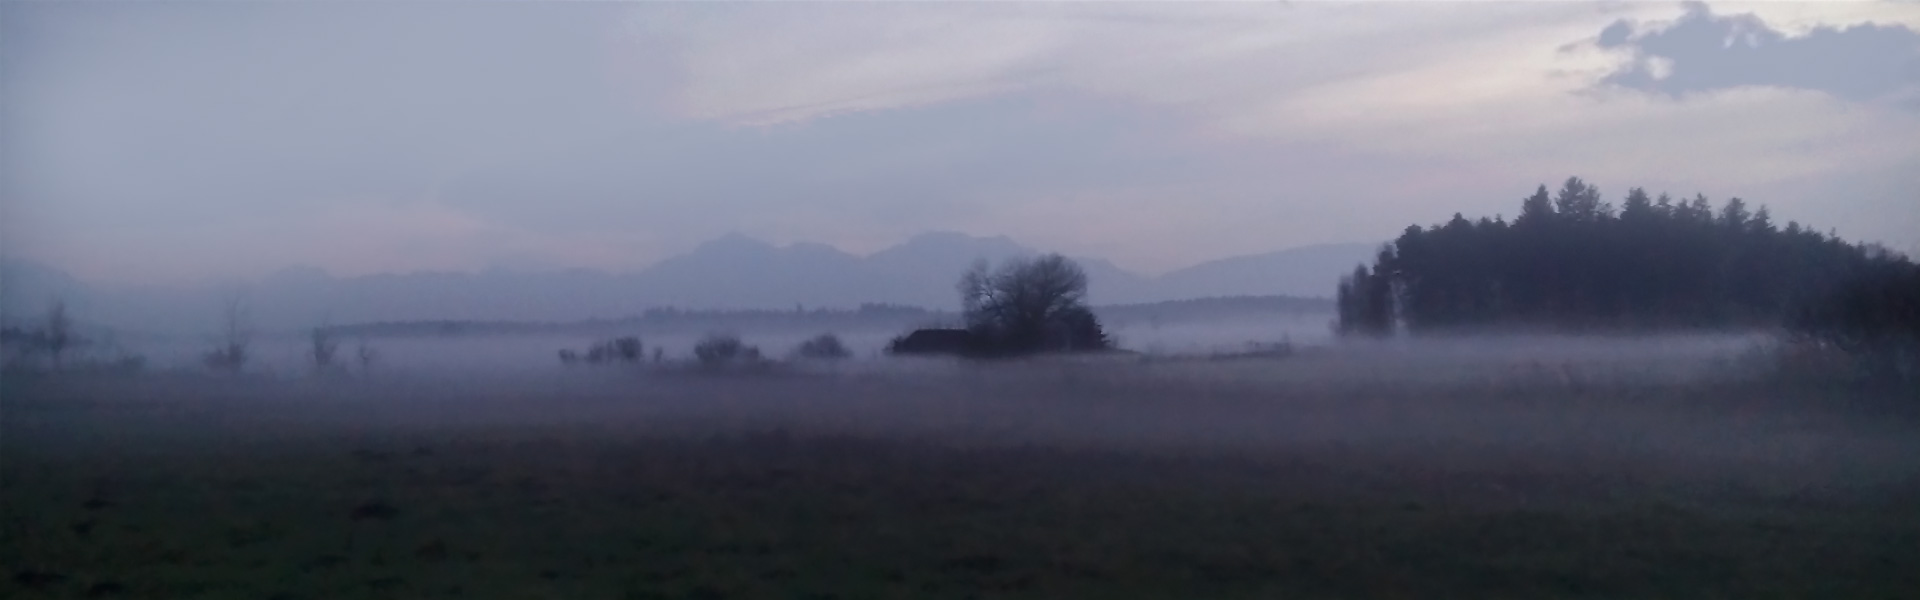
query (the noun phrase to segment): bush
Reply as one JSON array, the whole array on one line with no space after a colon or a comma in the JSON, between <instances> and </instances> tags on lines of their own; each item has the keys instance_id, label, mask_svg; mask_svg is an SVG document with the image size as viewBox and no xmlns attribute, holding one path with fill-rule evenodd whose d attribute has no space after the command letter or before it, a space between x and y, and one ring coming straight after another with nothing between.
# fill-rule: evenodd
<instances>
[{"instance_id":1,"label":"bush","mask_svg":"<svg viewBox=\"0 0 1920 600\"><path fill-rule=\"evenodd\" d=\"M711 334L694 346L694 353L699 363L704 366L719 367L742 363L758 363L761 359L761 353L757 347L747 346L736 336L729 334Z\"/></svg>"},{"instance_id":2,"label":"bush","mask_svg":"<svg viewBox=\"0 0 1920 600\"><path fill-rule=\"evenodd\" d=\"M793 352L794 357L807 360L821 360L830 361L841 360L851 357L851 352L834 334L823 334L801 343Z\"/></svg>"},{"instance_id":3,"label":"bush","mask_svg":"<svg viewBox=\"0 0 1920 600\"><path fill-rule=\"evenodd\" d=\"M1862 378L1881 383L1908 386L1920 385L1920 266L1904 260L1886 259L1799 312L1789 325L1789 344L1801 355L1844 356Z\"/></svg>"},{"instance_id":4,"label":"bush","mask_svg":"<svg viewBox=\"0 0 1920 600\"><path fill-rule=\"evenodd\" d=\"M614 354L625 362L638 362L642 355L642 345L638 337L629 336L613 339L610 344Z\"/></svg>"},{"instance_id":5,"label":"bush","mask_svg":"<svg viewBox=\"0 0 1920 600\"><path fill-rule=\"evenodd\" d=\"M590 346L584 356L573 350L565 349L559 351L560 360L565 364L573 364L582 360L591 364L596 364L617 362L638 363L644 354L644 349L640 339L634 336L627 336L599 342Z\"/></svg>"}]
</instances>

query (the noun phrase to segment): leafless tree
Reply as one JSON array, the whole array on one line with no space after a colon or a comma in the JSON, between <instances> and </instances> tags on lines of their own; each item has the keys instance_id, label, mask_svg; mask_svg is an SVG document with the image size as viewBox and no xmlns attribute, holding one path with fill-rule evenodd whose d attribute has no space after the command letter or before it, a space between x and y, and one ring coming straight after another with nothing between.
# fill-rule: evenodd
<instances>
[{"instance_id":1,"label":"leafless tree","mask_svg":"<svg viewBox=\"0 0 1920 600\"><path fill-rule=\"evenodd\" d=\"M325 325L312 329L310 333L310 347L309 354L317 371L330 371L334 366L339 344Z\"/></svg>"},{"instance_id":2,"label":"leafless tree","mask_svg":"<svg viewBox=\"0 0 1920 600\"><path fill-rule=\"evenodd\" d=\"M68 314L66 302L62 300L56 300L47 313L44 337L44 344L49 354L52 367L56 370L62 368L64 352L75 343L71 319Z\"/></svg>"},{"instance_id":3,"label":"leafless tree","mask_svg":"<svg viewBox=\"0 0 1920 600\"><path fill-rule=\"evenodd\" d=\"M1033 258L1012 258L994 269L984 260L977 262L963 274L958 284L967 328L1002 352L1016 353L1043 350L1089 350L1105 348L1108 344L1092 314L1085 305L1087 278L1083 270L1072 261L1057 253Z\"/></svg>"},{"instance_id":4,"label":"leafless tree","mask_svg":"<svg viewBox=\"0 0 1920 600\"><path fill-rule=\"evenodd\" d=\"M248 358L248 351L252 334L249 313L242 297L236 295L227 300L223 313L223 337L203 358L206 365L213 370L237 373L244 368Z\"/></svg>"}]
</instances>

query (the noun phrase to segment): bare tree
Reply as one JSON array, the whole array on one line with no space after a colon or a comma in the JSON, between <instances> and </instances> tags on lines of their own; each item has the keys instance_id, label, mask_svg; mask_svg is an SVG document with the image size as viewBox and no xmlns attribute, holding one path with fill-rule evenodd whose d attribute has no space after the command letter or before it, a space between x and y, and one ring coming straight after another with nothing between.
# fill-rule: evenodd
<instances>
[{"instance_id":1,"label":"bare tree","mask_svg":"<svg viewBox=\"0 0 1920 600\"><path fill-rule=\"evenodd\" d=\"M223 337L203 358L206 365L213 370L238 373L246 365L252 332L249 313L242 297L236 295L227 300L223 313Z\"/></svg>"},{"instance_id":2,"label":"bare tree","mask_svg":"<svg viewBox=\"0 0 1920 600\"><path fill-rule=\"evenodd\" d=\"M75 343L71 319L68 314L66 301L57 299L50 308L47 315L44 336L44 344L50 356L52 368L58 371L62 366L64 352Z\"/></svg>"},{"instance_id":3,"label":"bare tree","mask_svg":"<svg viewBox=\"0 0 1920 600\"><path fill-rule=\"evenodd\" d=\"M1097 321L1085 305L1087 279L1083 269L1058 253L1040 257L1011 259L992 269L986 261L979 261L963 274L958 284L967 329L988 342L1000 353L1019 353L1047 350L1091 350L1107 348L1109 344Z\"/></svg>"},{"instance_id":4,"label":"bare tree","mask_svg":"<svg viewBox=\"0 0 1920 600\"><path fill-rule=\"evenodd\" d=\"M333 368L339 345L337 340L331 334L328 327L324 326L313 328L310 333L310 347L309 354L317 370L325 372Z\"/></svg>"}]
</instances>

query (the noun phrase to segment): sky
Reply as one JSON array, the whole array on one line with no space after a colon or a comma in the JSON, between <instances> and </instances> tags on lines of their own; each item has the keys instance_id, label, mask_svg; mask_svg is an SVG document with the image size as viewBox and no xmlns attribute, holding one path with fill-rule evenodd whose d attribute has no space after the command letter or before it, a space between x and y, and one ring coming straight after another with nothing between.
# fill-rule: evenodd
<instances>
[{"instance_id":1,"label":"sky","mask_svg":"<svg viewBox=\"0 0 1920 600\"><path fill-rule=\"evenodd\" d=\"M1226 256L1321 243L1387 240L1409 224L1514 212L1533 187L1580 175L1616 202L1630 186L1767 205L1775 216L1920 255L1920 2L1882 1L1801 3L1545 2L990 3L8 2L0 10L0 252L104 283L167 284L261 275L298 264L340 275L495 268L635 270L729 232L778 243L819 242L865 254L933 229L995 235L1152 274Z\"/></svg>"}]
</instances>

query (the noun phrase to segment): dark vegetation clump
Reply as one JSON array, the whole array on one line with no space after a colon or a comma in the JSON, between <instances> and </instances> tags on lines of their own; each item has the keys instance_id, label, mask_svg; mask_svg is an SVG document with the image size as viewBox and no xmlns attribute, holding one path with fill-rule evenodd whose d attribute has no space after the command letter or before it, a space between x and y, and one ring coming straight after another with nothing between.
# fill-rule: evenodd
<instances>
[{"instance_id":1,"label":"dark vegetation clump","mask_svg":"<svg viewBox=\"0 0 1920 600\"><path fill-rule=\"evenodd\" d=\"M579 362L585 362L589 364L601 364L624 363L635 364L640 363L644 355L644 349L640 339L634 336L625 336L599 342L589 347L584 354L568 349L559 350L560 360L565 364L573 364Z\"/></svg>"},{"instance_id":2,"label":"dark vegetation clump","mask_svg":"<svg viewBox=\"0 0 1920 600\"><path fill-rule=\"evenodd\" d=\"M5 356L4 370L10 373L73 372L96 374L128 374L140 372L146 366L144 357L129 353L107 339L96 339L80 335L65 302L56 300L38 324L0 327L0 350Z\"/></svg>"},{"instance_id":3,"label":"dark vegetation clump","mask_svg":"<svg viewBox=\"0 0 1920 600\"><path fill-rule=\"evenodd\" d=\"M964 274L957 287L961 295L967 329L980 338L990 354L1015 355L1054 351L1092 351L1110 349L1110 342L1086 303L1087 278L1083 270L1074 262L1057 253L1030 259L1010 259L994 269L982 260Z\"/></svg>"},{"instance_id":4,"label":"dark vegetation clump","mask_svg":"<svg viewBox=\"0 0 1920 600\"><path fill-rule=\"evenodd\" d=\"M213 348L202 355L203 364L213 371L236 374L244 369L250 357L248 350L251 342L251 328L249 314L244 303L237 297L229 300L225 305L222 317L223 329L221 336Z\"/></svg>"},{"instance_id":5,"label":"dark vegetation clump","mask_svg":"<svg viewBox=\"0 0 1920 600\"><path fill-rule=\"evenodd\" d=\"M827 361L843 360L851 357L852 353L837 336L830 334L822 334L803 342L795 348L792 354L795 358L804 360Z\"/></svg>"},{"instance_id":6,"label":"dark vegetation clump","mask_svg":"<svg viewBox=\"0 0 1920 600\"><path fill-rule=\"evenodd\" d=\"M236 373L243 369L248 359L246 346L238 344L223 344L207 351L202 357L203 364L209 369L217 372Z\"/></svg>"},{"instance_id":7,"label":"dark vegetation clump","mask_svg":"<svg viewBox=\"0 0 1920 600\"><path fill-rule=\"evenodd\" d=\"M1788 324L1790 335L1788 347L1800 352L1790 358L1837 363L1857 377L1873 383L1913 387L1920 386L1920 266L1902 258L1882 254L1875 257L1875 265L1799 310Z\"/></svg>"},{"instance_id":8,"label":"dark vegetation clump","mask_svg":"<svg viewBox=\"0 0 1920 600\"><path fill-rule=\"evenodd\" d=\"M1617 210L1595 187L1575 177L1551 195L1544 185L1522 202L1520 214L1511 222L1499 217L1471 221L1458 214L1442 226L1411 226L1382 248L1372 265L1360 265L1336 287L1337 333L1347 336L1388 336L1401 331L1418 334L1497 330L1594 331L1785 330L1787 363L1817 371L1839 371L1873 381L1912 385L1920 374L1920 270L1910 259L1873 245L1851 243L1794 222L1777 227L1765 206L1751 211L1744 200L1733 197L1717 208L1702 194L1683 201L1631 188Z\"/></svg>"},{"instance_id":9,"label":"dark vegetation clump","mask_svg":"<svg viewBox=\"0 0 1920 600\"><path fill-rule=\"evenodd\" d=\"M731 334L715 333L708 336L695 345L694 352L696 359L701 366L713 368L758 364L763 361L759 348L744 344L739 337Z\"/></svg>"},{"instance_id":10,"label":"dark vegetation clump","mask_svg":"<svg viewBox=\"0 0 1920 600\"><path fill-rule=\"evenodd\" d=\"M890 341L887 347L888 354L912 356L917 355L943 355L976 356L987 354L984 342L970 330L962 328L923 328L895 338Z\"/></svg>"},{"instance_id":11,"label":"dark vegetation clump","mask_svg":"<svg viewBox=\"0 0 1920 600\"><path fill-rule=\"evenodd\" d=\"M1085 301L1088 280L1083 270L1074 262L1056 253L1034 258L1013 258L995 267L982 260L965 272L956 287L962 298L964 329L921 329L895 339L888 345L890 354L947 354L974 357L1009 357L1051 352L1082 352L1110 350L1114 345Z\"/></svg>"},{"instance_id":12,"label":"dark vegetation clump","mask_svg":"<svg viewBox=\"0 0 1920 600\"><path fill-rule=\"evenodd\" d=\"M1617 210L1595 187L1577 178L1569 178L1555 195L1540 185L1512 222L1499 217L1470 220L1458 214L1442 226L1411 226L1383 248L1372 265L1362 265L1338 285L1339 333L1383 336L1400 330L1418 333L1497 329L1521 329L1575 332L1605 330L1717 330L1778 327L1790 313L1873 268L1868 249L1793 222L1777 227L1766 208L1751 210L1743 199L1733 198L1716 209L1704 195L1678 200L1631 188Z\"/></svg>"},{"instance_id":13,"label":"dark vegetation clump","mask_svg":"<svg viewBox=\"0 0 1920 600\"><path fill-rule=\"evenodd\" d=\"M335 367L339 346L338 341L332 335L329 329L325 327L317 327L310 331L309 340L310 344L309 355L313 362L316 369L324 371Z\"/></svg>"}]
</instances>

